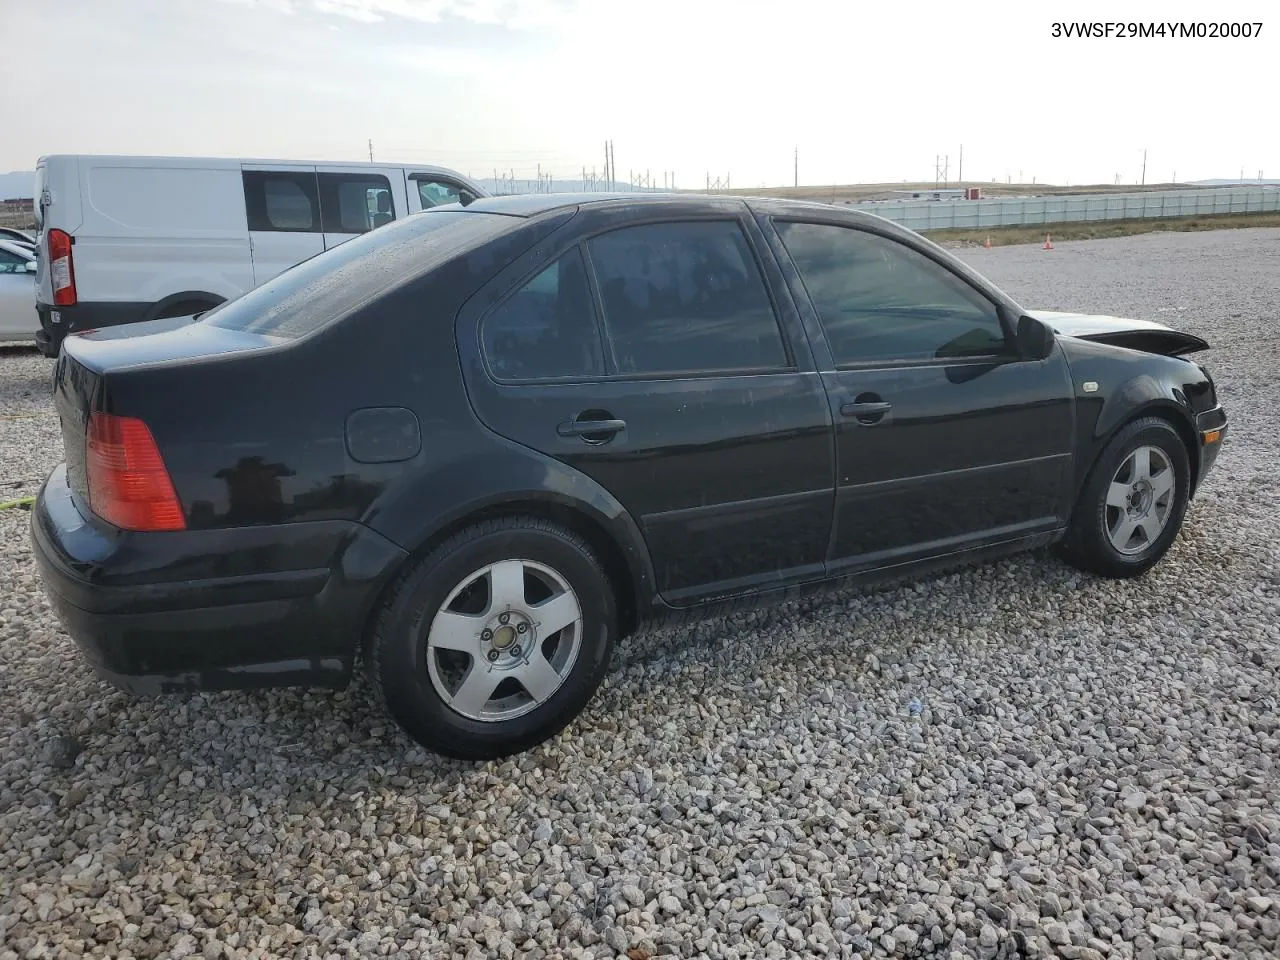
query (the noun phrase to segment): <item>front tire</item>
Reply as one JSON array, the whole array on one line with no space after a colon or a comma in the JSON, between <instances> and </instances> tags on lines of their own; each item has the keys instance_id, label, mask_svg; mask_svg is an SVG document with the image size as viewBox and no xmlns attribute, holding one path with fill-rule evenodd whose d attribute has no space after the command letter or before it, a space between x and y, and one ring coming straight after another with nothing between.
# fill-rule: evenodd
<instances>
[{"instance_id":1,"label":"front tire","mask_svg":"<svg viewBox=\"0 0 1280 960\"><path fill-rule=\"evenodd\" d=\"M1149 416L1126 425L1104 449L1086 481L1072 517L1062 553L1069 563L1085 571L1116 579L1135 577L1146 572L1164 556L1177 536L1188 503L1190 487L1190 464L1186 447L1174 426L1164 419Z\"/></svg>"},{"instance_id":2,"label":"front tire","mask_svg":"<svg viewBox=\"0 0 1280 960\"><path fill-rule=\"evenodd\" d=\"M537 518L500 518L470 527L448 539L398 578L384 599L365 643L364 660L373 685L391 716L415 740L432 751L463 760L486 760L521 752L552 737L577 716L593 696L606 671L615 640L617 617L612 585L589 545L572 532Z\"/></svg>"}]
</instances>

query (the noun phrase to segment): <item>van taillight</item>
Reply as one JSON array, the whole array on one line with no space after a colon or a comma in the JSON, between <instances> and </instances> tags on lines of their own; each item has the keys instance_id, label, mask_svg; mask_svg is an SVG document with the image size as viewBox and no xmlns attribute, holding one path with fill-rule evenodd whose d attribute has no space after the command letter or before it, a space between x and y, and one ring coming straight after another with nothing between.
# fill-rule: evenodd
<instances>
[{"instance_id":1,"label":"van taillight","mask_svg":"<svg viewBox=\"0 0 1280 960\"><path fill-rule=\"evenodd\" d=\"M72 237L60 229L50 229L47 236L51 279L55 306L68 306L75 305L77 301L72 253Z\"/></svg>"},{"instance_id":2,"label":"van taillight","mask_svg":"<svg viewBox=\"0 0 1280 960\"><path fill-rule=\"evenodd\" d=\"M91 509L103 519L120 528L137 531L169 531L185 529L184 516L166 467L150 430L142 420L97 412L91 415L86 442L86 475Z\"/></svg>"}]
</instances>

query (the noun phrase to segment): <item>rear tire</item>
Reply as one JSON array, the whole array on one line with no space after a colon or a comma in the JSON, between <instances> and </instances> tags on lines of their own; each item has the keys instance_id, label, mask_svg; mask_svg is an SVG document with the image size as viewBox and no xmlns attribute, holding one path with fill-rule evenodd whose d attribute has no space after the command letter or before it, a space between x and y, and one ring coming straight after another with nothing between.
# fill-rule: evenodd
<instances>
[{"instance_id":1,"label":"rear tire","mask_svg":"<svg viewBox=\"0 0 1280 960\"><path fill-rule=\"evenodd\" d=\"M1065 559L1079 569L1117 580L1144 574L1164 556L1177 536L1189 499L1190 465L1186 446L1174 426L1162 418L1147 417L1125 425L1104 449L1085 482L1060 551Z\"/></svg>"},{"instance_id":2,"label":"rear tire","mask_svg":"<svg viewBox=\"0 0 1280 960\"><path fill-rule=\"evenodd\" d=\"M615 641L618 620L612 585L589 545L577 535L543 519L513 517L486 521L454 535L405 571L388 590L364 644L364 660L372 685L391 716L416 741L434 752L461 759L486 760L524 751L552 737L577 716L593 696L606 671Z\"/></svg>"}]
</instances>

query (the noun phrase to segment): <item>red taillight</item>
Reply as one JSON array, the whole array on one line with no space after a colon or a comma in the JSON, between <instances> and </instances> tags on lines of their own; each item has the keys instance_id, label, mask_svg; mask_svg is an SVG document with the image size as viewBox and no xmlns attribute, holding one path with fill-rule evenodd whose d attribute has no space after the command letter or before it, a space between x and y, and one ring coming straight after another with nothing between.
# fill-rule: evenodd
<instances>
[{"instance_id":1,"label":"red taillight","mask_svg":"<svg viewBox=\"0 0 1280 960\"><path fill-rule=\"evenodd\" d=\"M90 508L107 522L124 529L139 531L168 531L185 529L185 522L180 504L159 450L147 425L139 419L93 412L88 429L86 451L86 474L88 483Z\"/></svg>"},{"instance_id":2,"label":"red taillight","mask_svg":"<svg viewBox=\"0 0 1280 960\"><path fill-rule=\"evenodd\" d=\"M77 301L72 254L72 237L60 229L49 229L47 238L51 281L55 306L68 306L75 305Z\"/></svg>"}]
</instances>

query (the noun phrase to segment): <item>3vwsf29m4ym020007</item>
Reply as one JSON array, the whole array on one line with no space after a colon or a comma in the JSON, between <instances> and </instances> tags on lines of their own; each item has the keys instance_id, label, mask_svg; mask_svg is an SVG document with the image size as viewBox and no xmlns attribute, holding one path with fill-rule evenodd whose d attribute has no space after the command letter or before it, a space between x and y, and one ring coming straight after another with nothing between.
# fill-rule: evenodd
<instances>
[{"instance_id":1,"label":"3vwsf29m4ym020007","mask_svg":"<svg viewBox=\"0 0 1280 960\"><path fill-rule=\"evenodd\" d=\"M67 458L45 482L31 519L35 554L60 616L100 675L134 692L288 684L343 684L361 659L391 714L420 743L457 757L494 757L527 748L554 734L590 701L616 642L643 620L843 578L866 580L1055 543L1075 565L1111 578L1141 574L1163 557L1227 430L1209 373L1184 356L1208 344L1153 323L1029 312L933 244L876 217L822 205L738 199L537 196L481 199L398 221L320 255L206 314L67 337L54 374Z\"/></svg>"}]
</instances>

